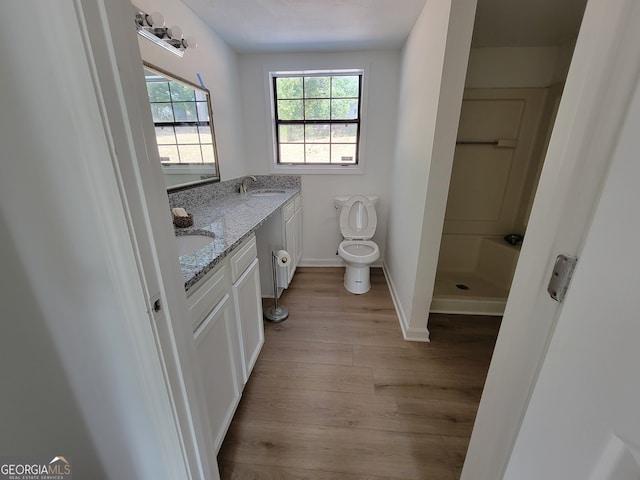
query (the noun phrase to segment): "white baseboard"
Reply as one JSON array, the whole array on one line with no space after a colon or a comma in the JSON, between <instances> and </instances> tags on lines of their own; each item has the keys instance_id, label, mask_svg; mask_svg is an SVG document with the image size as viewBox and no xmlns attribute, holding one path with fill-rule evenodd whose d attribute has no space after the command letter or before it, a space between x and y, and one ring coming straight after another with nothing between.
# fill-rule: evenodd
<instances>
[{"instance_id":1,"label":"white baseboard","mask_svg":"<svg viewBox=\"0 0 640 480\"><path fill-rule=\"evenodd\" d=\"M339 257L335 259L301 259L298 266L303 267L344 267L345 265L344 261ZM384 268L383 262L379 260L370 266L376 268Z\"/></svg>"},{"instance_id":2,"label":"white baseboard","mask_svg":"<svg viewBox=\"0 0 640 480\"><path fill-rule=\"evenodd\" d=\"M302 258L298 264L298 266L303 267L343 267L344 263L340 257L335 258L337 259L308 259Z\"/></svg>"},{"instance_id":3,"label":"white baseboard","mask_svg":"<svg viewBox=\"0 0 640 480\"><path fill-rule=\"evenodd\" d=\"M390 291L392 299L399 321L404 339L408 341L430 342L429 333L428 329L413 329L409 327L409 320L404 311L400 303L396 288L385 264L381 265Z\"/></svg>"}]
</instances>

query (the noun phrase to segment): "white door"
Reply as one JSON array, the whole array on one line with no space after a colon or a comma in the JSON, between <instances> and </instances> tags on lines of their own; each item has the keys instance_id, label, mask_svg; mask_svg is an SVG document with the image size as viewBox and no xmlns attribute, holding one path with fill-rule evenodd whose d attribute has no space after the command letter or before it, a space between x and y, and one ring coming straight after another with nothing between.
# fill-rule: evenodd
<instances>
[{"instance_id":1,"label":"white door","mask_svg":"<svg viewBox=\"0 0 640 480\"><path fill-rule=\"evenodd\" d=\"M561 312L507 468L505 479L522 480L554 479L627 480L640 480L640 347L640 251L636 242L640 236L640 188L640 165L637 154L637 133L640 126L640 91L637 91L613 158L611 169L580 259Z\"/></svg>"},{"instance_id":2,"label":"white door","mask_svg":"<svg viewBox=\"0 0 640 480\"><path fill-rule=\"evenodd\" d=\"M589 0L587 6L534 203L529 224L475 423L462 474L462 480L494 480L503 478L520 431L555 325L564 306L550 299L546 289L555 257L561 253L582 257L591 222L616 144L637 84L640 60L640 3L634 0ZM610 247L625 256L633 250L634 239L625 239L612 231L610 237L620 239ZM612 348L603 341L592 354ZM601 318L603 332L610 318L608 314ZM596 303L603 301L601 293L590 301ZM549 462L548 458L540 457L539 462ZM580 402L572 408L581 408ZM553 476L537 478L564 478Z\"/></svg>"},{"instance_id":3,"label":"white door","mask_svg":"<svg viewBox=\"0 0 640 480\"><path fill-rule=\"evenodd\" d=\"M264 343L264 333L263 316L260 284L259 261L255 259L233 286L233 292L237 321L239 328L240 347L242 356L242 385L246 384Z\"/></svg>"},{"instance_id":4,"label":"white door","mask_svg":"<svg viewBox=\"0 0 640 480\"><path fill-rule=\"evenodd\" d=\"M216 453L219 450L232 419L241 395L242 387L239 382L237 372L241 365L236 364L235 339L236 320L233 314L233 306L228 295L225 295L194 333L197 360L200 370L210 425L214 436Z\"/></svg>"}]
</instances>

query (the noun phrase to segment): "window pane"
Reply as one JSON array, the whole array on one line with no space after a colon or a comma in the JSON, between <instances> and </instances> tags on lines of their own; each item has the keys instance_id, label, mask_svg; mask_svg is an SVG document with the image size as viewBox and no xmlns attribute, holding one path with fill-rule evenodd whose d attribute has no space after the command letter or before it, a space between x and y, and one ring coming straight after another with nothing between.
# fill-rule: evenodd
<instances>
[{"instance_id":1,"label":"window pane","mask_svg":"<svg viewBox=\"0 0 640 480\"><path fill-rule=\"evenodd\" d=\"M208 107L206 102L197 102L196 104L198 121L204 122L203 121L209 122L209 114Z\"/></svg>"},{"instance_id":2,"label":"window pane","mask_svg":"<svg viewBox=\"0 0 640 480\"><path fill-rule=\"evenodd\" d=\"M344 164L355 164L356 152L356 144L331 144L331 163Z\"/></svg>"},{"instance_id":3,"label":"window pane","mask_svg":"<svg viewBox=\"0 0 640 480\"><path fill-rule=\"evenodd\" d=\"M276 121L279 154L278 163L289 164L318 164L353 165L357 164L358 136L360 121L360 95L361 75L356 74L332 76L329 71L318 75L287 77L276 77L274 81L276 109Z\"/></svg>"},{"instance_id":4,"label":"window pane","mask_svg":"<svg viewBox=\"0 0 640 480\"><path fill-rule=\"evenodd\" d=\"M201 154L200 145L180 145L178 146L180 157L180 163L202 163L202 156Z\"/></svg>"},{"instance_id":5,"label":"window pane","mask_svg":"<svg viewBox=\"0 0 640 480\"><path fill-rule=\"evenodd\" d=\"M357 139L357 124L333 124L331 127L331 139L332 143L356 143Z\"/></svg>"},{"instance_id":6,"label":"window pane","mask_svg":"<svg viewBox=\"0 0 640 480\"><path fill-rule=\"evenodd\" d=\"M156 126L155 130L157 142L157 145L176 144L176 140L173 127L163 126L162 127Z\"/></svg>"},{"instance_id":7,"label":"window pane","mask_svg":"<svg viewBox=\"0 0 640 480\"><path fill-rule=\"evenodd\" d=\"M358 99L338 99L336 100L331 100L331 118L334 119L346 120L347 119L358 119Z\"/></svg>"},{"instance_id":8,"label":"window pane","mask_svg":"<svg viewBox=\"0 0 640 480\"><path fill-rule=\"evenodd\" d=\"M303 94L303 81L302 77L281 77L276 79L276 93L278 99L298 99L302 98Z\"/></svg>"},{"instance_id":9,"label":"window pane","mask_svg":"<svg viewBox=\"0 0 640 480\"><path fill-rule=\"evenodd\" d=\"M153 103L151 106L152 117L154 122L173 122L174 120L173 111L170 104L157 103Z\"/></svg>"},{"instance_id":10,"label":"window pane","mask_svg":"<svg viewBox=\"0 0 640 480\"><path fill-rule=\"evenodd\" d=\"M283 120L303 120L303 100L279 100L277 103L278 113L278 119Z\"/></svg>"},{"instance_id":11,"label":"window pane","mask_svg":"<svg viewBox=\"0 0 640 480\"><path fill-rule=\"evenodd\" d=\"M206 102L208 94L205 92L198 90L194 90L195 92L195 97L196 101L201 102Z\"/></svg>"},{"instance_id":12,"label":"window pane","mask_svg":"<svg viewBox=\"0 0 640 480\"><path fill-rule=\"evenodd\" d=\"M304 125L279 125L279 141L282 143L300 143L304 142Z\"/></svg>"},{"instance_id":13,"label":"window pane","mask_svg":"<svg viewBox=\"0 0 640 480\"><path fill-rule=\"evenodd\" d=\"M200 138L200 142L206 144L211 144L213 143L210 126L199 126L198 129L199 134Z\"/></svg>"},{"instance_id":14,"label":"window pane","mask_svg":"<svg viewBox=\"0 0 640 480\"><path fill-rule=\"evenodd\" d=\"M305 82L304 87L304 94L305 98L330 98L330 93L331 77L305 77L304 82Z\"/></svg>"},{"instance_id":15,"label":"window pane","mask_svg":"<svg viewBox=\"0 0 640 480\"><path fill-rule=\"evenodd\" d=\"M197 121L197 117L196 102L178 102L173 104L174 116L176 122L190 122Z\"/></svg>"},{"instance_id":16,"label":"window pane","mask_svg":"<svg viewBox=\"0 0 640 480\"><path fill-rule=\"evenodd\" d=\"M198 127L194 126L176 126L175 129L177 141L178 145L185 144L199 144L200 142L198 132Z\"/></svg>"},{"instance_id":17,"label":"window pane","mask_svg":"<svg viewBox=\"0 0 640 480\"><path fill-rule=\"evenodd\" d=\"M202 155L203 159L203 163L215 163L215 155L213 147L213 145L201 145Z\"/></svg>"},{"instance_id":18,"label":"window pane","mask_svg":"<svg viewBox=\"0 0 640 480\"><path fill-rule=\"evenodd\" d=\"M337 76L332 78L332 98L357 97L359 96L359 76Z\"/></svg>"},{"instance_id":19,"label":"window pane","mask_svg":"<svg viewBox=\"0 0 640 480\"><path fill-rule=\"evenodd\" d=\"M171 99L175 102L176 101L195 101L195 91L191 88L187 86L177 82L170 82Z\"/></svg>"},{"instance_id":20,"label":"window pane","mask_svg":"<svg viewBox=\"0 0 640 480\"><path fill-rule=\"evenodd\" d=\"M330 145L326 144L306 144L305 147L306 159L306 163L330 163Z\"/></svg>"},{"instance_id":21,"label":"window pane","mask_svg":"<svg viewBox=\"0 0 640 480\"><path fill-rule=\"evenodd\" d=\"M168 82L147 82L148 97L150 102L166 102L170 101L169 89Z\"/></svg>"},{"instance_id":22,"label":"window pane","mask_svg":"<svg viewBox=\"0 0 640 480\"><path fill-rule=\"evenodd\" d=\"M288 163L297 164L304 163L304 144L280 144L280 163Z\"/></svg>"},{"instance_id":23,"label":"window pane","mask_svg":"<svg viewBox=\"0 0 640 480\"><path fill-rule=\"evenodd\" d=\"M311 125L305 125L305 138L306 142L313 143L330 143L330 134L331 128L330 124L313 124Z\"/></svg>"},{"instance_id":24,"label":"window pane","mask_svg":"<svg viewBox=\"0 0 640 480\"><path fill-rule=\"evenodd\" d=\"M163 163L170 163L179 164L179 157L178 153L177 146L173 145L174 146L158 146L159 154Z\"/></svg>"},{"instance_id":25,"label":"window pane","mask_svg":"<svg viewBox=\"0 0 640 480\"><path fill-rule=\"evenodd\" d=\"M305 100L305 120L326 120L330 119L330 100Z\"/></svg>"}]
</instances>

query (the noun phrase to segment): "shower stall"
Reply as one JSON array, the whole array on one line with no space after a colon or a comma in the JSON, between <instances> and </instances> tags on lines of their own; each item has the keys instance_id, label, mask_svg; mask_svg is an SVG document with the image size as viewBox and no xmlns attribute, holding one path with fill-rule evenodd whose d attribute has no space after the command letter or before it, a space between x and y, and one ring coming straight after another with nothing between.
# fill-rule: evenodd
<instances>
[{"instance_id":1,"label":"shower stall","mask_svg":"<svg viewBox=\"0 0 640 480\"><path fill-rule=\"evenodd\" d=\"M524 237L528 218L562 90L561 84L543 88L499 88L465 89L450 184L431 312L490 315L502 315L518 259L521 243L515 236L510 243L505 239L505 235L514 234Z\"/></svg>"}]
</instances>

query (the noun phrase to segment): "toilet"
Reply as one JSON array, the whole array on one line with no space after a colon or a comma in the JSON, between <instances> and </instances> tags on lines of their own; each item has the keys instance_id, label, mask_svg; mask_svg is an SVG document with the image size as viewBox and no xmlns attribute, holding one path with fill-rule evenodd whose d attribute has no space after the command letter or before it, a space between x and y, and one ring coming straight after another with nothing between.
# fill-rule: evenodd
<instances>
[{"instance_id":1,"label":"toilet","mask_svg":"<svg viewBox=\"0 0 640 480\"><path fill-rule=\"evenodd\" d=\"M344 239L338 247L338 254L346 263L344 279L344 286L350 292L356 294L364 294L370 290L370 265L378 259L380 255L379 247L376 243L370 240L374 235L377 224L377 217L375 207L378 197L356 194L349 196L334 197L335 208L339 210L339 221L340 231Z\"/></svg>"}]
</instances>

